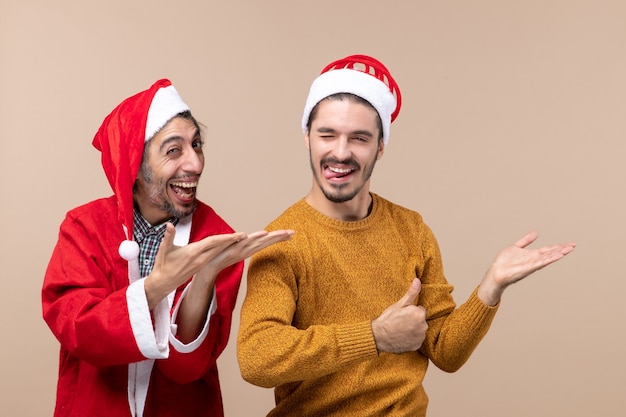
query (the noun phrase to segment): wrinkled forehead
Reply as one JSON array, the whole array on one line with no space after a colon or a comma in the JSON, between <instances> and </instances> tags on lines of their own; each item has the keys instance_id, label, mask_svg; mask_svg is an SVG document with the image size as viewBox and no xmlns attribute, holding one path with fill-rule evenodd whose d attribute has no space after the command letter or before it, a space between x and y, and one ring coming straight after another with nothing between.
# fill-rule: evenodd
<instances>
[{"instance_id":1,"label":"wrinkled forehead","mask_svg":"<svg viewBox=\"0 0 626 417\"><path fill-rule=\"evenodd\" d=\"M201 137L201 126L188 110L175 116L171 119L148 140L144 145L144 153L155 147L160 148L167 141L177 141L194 140Z\"/></svg>"}]
</instances>

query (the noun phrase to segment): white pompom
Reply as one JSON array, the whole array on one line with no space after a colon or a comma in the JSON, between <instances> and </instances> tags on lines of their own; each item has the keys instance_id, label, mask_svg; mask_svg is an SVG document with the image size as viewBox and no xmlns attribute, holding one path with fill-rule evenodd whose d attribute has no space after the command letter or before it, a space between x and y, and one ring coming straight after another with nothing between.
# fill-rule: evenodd
<instances>
[{"instance_id":1,"label":"white pompom","mask_svg":"<svg viewBox=\"0 0 626 417\"><path fill-rule=\"evenodd\" d=\"M121 242L118 251L122 258L128 261L138 259L139 255L139 245L134 241L129 240L125 240Z\"/></svg>"}]
</instances>

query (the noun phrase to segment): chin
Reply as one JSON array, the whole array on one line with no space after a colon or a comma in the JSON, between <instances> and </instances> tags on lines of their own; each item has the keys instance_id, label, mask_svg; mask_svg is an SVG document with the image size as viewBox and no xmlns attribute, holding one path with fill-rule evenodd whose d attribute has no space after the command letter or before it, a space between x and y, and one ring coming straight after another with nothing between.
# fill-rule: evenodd
<instances>
[{"instance_id":1,"label":"chin","mask_svg":"<svg viewBox=\"0 0 626 417\"><path fill-rule=\"evenodd\" d=\"M324 194L326 198L330 201L334 203L344 203L352 200L357 194L356 192L354 193L349 193L335 194L325 191L324 190Z\"/></svg>"}]
</instances>

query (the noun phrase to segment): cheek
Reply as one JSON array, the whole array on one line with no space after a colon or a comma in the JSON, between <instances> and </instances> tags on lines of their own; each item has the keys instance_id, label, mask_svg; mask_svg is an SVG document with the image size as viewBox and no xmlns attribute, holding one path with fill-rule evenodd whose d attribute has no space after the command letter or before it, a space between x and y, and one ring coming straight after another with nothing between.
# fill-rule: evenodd
<instances>
[{"instance_id":1,"label":"cheek","mask_svg":"<svg viewBox=\"0 0 626 417\"><path fill-rule=\"evenodd\" d=\"M333 152L335 145L332 141L325 142L325 141L318 140L318 141L309 142L308 148L311 154L320 157L328 154Z\"/></svg>"},{"instance_id":2,"label":"cheek","mask_svg":"<svg viewBox=\"0 0 626 417\"><path fill-rule=\"evenodd\" d=\"M162 182L167 181L179 171L180 167L179 162L175 159L166 159L161 162L158 166L154 167L153 172L154 178L156 182Z\"/></svg>"}]
</instances>

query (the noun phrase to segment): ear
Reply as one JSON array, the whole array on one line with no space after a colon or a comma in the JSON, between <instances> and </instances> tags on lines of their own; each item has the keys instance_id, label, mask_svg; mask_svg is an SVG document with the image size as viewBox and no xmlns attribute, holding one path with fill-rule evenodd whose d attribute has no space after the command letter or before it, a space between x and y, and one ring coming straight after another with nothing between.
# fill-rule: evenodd
<instances>
[{"instance_id":1,"label":"ear","mask_svg":"<svg viewBox=\"0 0 626 417\"><path fill-rule=\"evenodd\" d=\"M306 146L307 150L310 150L310 143L309 132L308 129L304 136L305 148Z\"/></svg>"}]
</instances>

